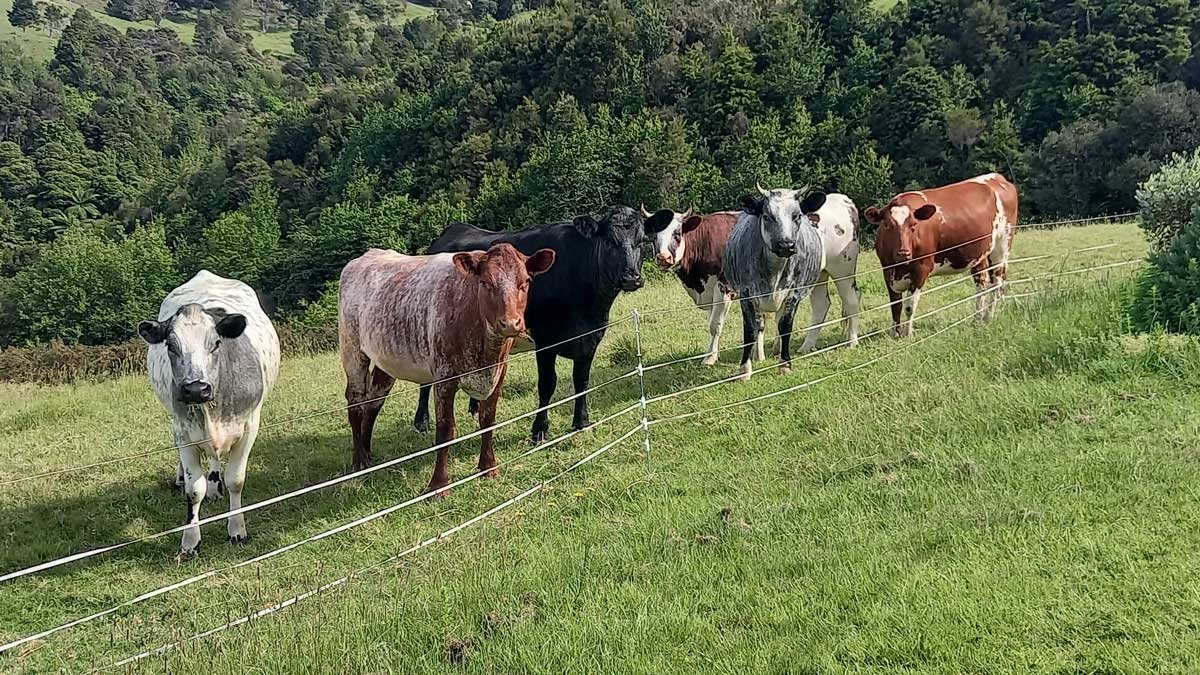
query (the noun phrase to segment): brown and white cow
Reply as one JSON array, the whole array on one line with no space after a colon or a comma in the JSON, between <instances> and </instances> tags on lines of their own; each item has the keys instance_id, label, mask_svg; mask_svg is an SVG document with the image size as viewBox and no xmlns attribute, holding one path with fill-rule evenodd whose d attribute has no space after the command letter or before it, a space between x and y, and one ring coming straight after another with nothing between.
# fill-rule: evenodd
<instances>
[{"instance_id":1,"label":"brown and white cow","mask_svg":"<svg viewBox=\"0 0 1200 675\"><path fill-rule=\"evenodd\" d=\"M642 212L647 224L646 236L652 236L656 262L661 270L673 270L696 305L709 314L708 326L711 338L707 354L702 363L707 366L717 363L719 353L719 341L734 295L722 273L722 260L729 237L737 221L738 212L720 212L702 216L693 214L692 210L682 213L664 210L652 215L642 206ZM651 232L651 224L662 227Z\"/></svg>"},{"instance_id":2,"label":"brown and white cow","mask_svg":"<svg viewBox=\"0 0 1200 675\"><path fill-rule=\"evenodd\" d=\"M1018 192L1014 185L999 173L991 173L943 187L902 193L896 196L883 208L867 208L865 218L879 226L875 249L884 268L884 278L890 298L895 331L898 336L911 335L921 290L930 276L971 271L978 290L977 311L987 319L992 316L1005 291L1006 267L1017 226L1018 212ZM902 326L900 300L903 296L907 322Z\"/></svg>"},{"instance_id":3,"label":"brown and white cow","mask_svg":"<svg viewBox=\"0 0 1200 675\"><path fill-rule=\"evenodd\" d=\"M347 377L346 396L353 439L353 467L363 469L371 463L371 438L376 419L396 379L424 384L435 382L436 441L439 445L455 438L454 398L459 387L479 402L479 424L484 428L492 426L507 366L502 363L512 349L514 338L526 331L524 318L531 278L548 270L554 263L555 251L543 248L527 258L506 242L482 251L409 256L388 250L373 249L347 264L342 272L339 293L339 338L342 361ZM439 448L429 491L435 491L449 484L449 447ZM479 470L490 470L497 467L491 431L482 435Z\"/></svg>"}]
</instances>

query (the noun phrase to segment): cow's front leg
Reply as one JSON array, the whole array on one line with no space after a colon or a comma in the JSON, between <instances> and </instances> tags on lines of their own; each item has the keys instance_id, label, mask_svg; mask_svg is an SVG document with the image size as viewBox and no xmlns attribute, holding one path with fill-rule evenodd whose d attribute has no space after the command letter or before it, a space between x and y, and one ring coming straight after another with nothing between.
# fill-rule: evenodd
<instances>
[{"instance_id":1,"label":"cow's front leg","mask_svg":"<svg viewBox=\"0 0 1200 675\"><path fill-rule=\"evenodd\" d=\"M896 338L902 337L902 327L903 293L892 290L892 278L888 276L885 271L885 285L889 299L889 306L893 321L893 333Z\"/></svg>"},{"instance_id":2,"label":"cow's front leg","mask_svg":"<svg viewBox=\"0 0 1200 675\"><path fill-rule=\"evenodd\" d=\"M205 498L208 483L201 461L199 448L193 444L187 444L177 435L181 462L184 473L184 481L183 492L186 504L184 525L192 525L183 531L180 553L188 556L195 555L198 551L201 539L201 531L198 524L200 508Z\"/></svg>"},{"instance_id":3,"label":"cow's front leg","mask_svg":"<svg viewBox=\"0 0 1200 675\"><path fill-rule=\"evenodd\" d=\"M786 374L791 373L791 355L790 350L795 310L798 303L797 297L794 293L786 300L777 320L777 329L780 341L780 372Z\"/></svg>"},{"instance_id":4,"label":"cow's front leg","mask_svg":"<svg viewBox=\"0 0 1200 675\"><path fill-rule=\"evenodd\" d=\"M710 342L707 355L701 363L705 366L711 366L716 364L719 358L719 342L732 302L732 294L718 291L719 297L714 299L715 303L710 310L709 322Z\"/></svg>"},{"instance_id":5,"label":"cow's front leg","mask_svg":"<svg viewBox=\"0 0 1200 675\"><path fill-rule=\"evenodd\" d=\"M224 487L221 472L221 465L220 460L215 452L209 457L209 470L207 476L207 486L206 499L211 500L217 500L224 496Z\"/></svg>"},{"instance_id":6,"label":"cow's front leg","mask_svg":"<svg viewBox=\"0 0 1200 675\"><path fill-rule=\"evenodd\" d=\"M231 512L242 508L242 497L249 455L258 434L260 425L260 411L255 411L247 422L243 435L232 445L225 472L225 484L229 497L229 508ZM227 524L227 531L231 544L242 545L249 541L244 514L238 513L229 517Z\"/></svg>"},{"instance_id":7,"label":"cow's front leg","mask_svg":"<svg viewBox=\"0 0 1200 675\"><path fill-rule=\"evenodd\" d=\"M753 371L752 362L752 357L756 344L760 344L761 331L757 309L753 305L751 300L742 299L740 303L743 321L743 351L741 363L737 379L744 381L750 379Z\"/></svg>"},{"instance_id":8,"label":"cow's front leg","mask_svg":"<svg viewBox=\"0 0 1200 675\"><path fill-rule=\"evenodd\" d=\"M590 373L595 351L595 347L579 357L574 360L572 373L574 389L576 394L587 391L590 385ZM588 412L587 395L585 394L575 399L574 404L573 430L581 430L591 425Z\"/></svg>"},{"instance_id":9,"label":"cow's front leg","mask_svg":"<svg viewBox=\"0 0 1200 675\"><path fill-rule=\"evenodd\" d=\"M757 329L755 341L755 351L754 360L760 362L765 360L764 342L765 338L765 327L767 324L767 318L765 313L756 313L755 320ZM774 344L777 350L779 343L779 339L777 335Z\"/></svg>"},{"instance_id":10,"label":"cow's front leg","mask_svg":"<svg viewBox=\"0 0 1200 675\"><path fill-rule=\"evenodd\" d=\"M904 306L906 317L904 324L905 329L903 333L902 337L911 337L914 333L916 314L921 293L921 289L914 286L905 299Z\"/></svg>"},{"instance_id":11,"label":"cow's front leg","mask_svg":"<svg viewBox=\"0 0 1200 675\"><path fill-rule=\"evenodd\" d=\"M500 364L500 371L495 388L490 397L478 403L479 424L482 429L487 429L495 423L498 401L501 395L507 364ZM488 478L494 478L499 475L498 464L494 452L493 431L487 430L481 436L481 443L478 470L484 472L484 476Z\"/></svg>"},{"instance_id":12,"label":"cow's front leg","mask_svg":"<svg viewBox=\"0 0 1200 675\"><path fill-rule=\"evenodd\" d=\"M847 320L847 344L852 348L858 345L859 323L859 316L861 301L861 292L854 277L840 279L835 282L842 305L842 316Z\"/></svg>"},{"instance_id":13,"label":"cow's front leg","mask_svg":"<svg viewBox=\"0 0 1200 675\"><path fill-rule=\"evenodd\" d=\"M538 382L539 408L543 408L549 404L557 388L556 356L552 351L538 351L536 355ZM547 440L549 436L549 410L542 410L536 414L533 424L531 438L534 443L541 443Z\"/></svg>"},{"instance_id":14,"label":"cow's front leg","mask_svg":"<svg viewBox=\"0 0 1200 675\"><path fill-rule=\"evenodd\" d=\"M174 489L182 492L185 483L183 465L181 460L177 464L177 469L174 481Z\"/></svg>"},{"instance_id":15,"label":"cow's front leg","mask_svg":"<svg viewBox=\"0 0 1200 675\"><path fill-rule=\"evenodd\" d=\"M822 273L821 277L813 288L810 299L812 311L812 321L806 337L799 351L803 354L813 350L818 340L821 329L820 325L825 322L831 304L828 289L828 273Z\"/></svg>"},{"instance_id":16,"label":"cow's front leg","mask_svg":"<svg viewBox=\"0 0 1200 675\"><path fill-rule=\"evenodd\" d=\"M457 379L437 384L434 388L436 425L436 445L443 446L454 439L457 432L454 413L454 400L458 386ZM449 464L451 446L445 445L437 450L434 472L429 483L428 492L437 492L439 497L444 496L450 492L445 488L450 483Z\"/></svg>"}]
</instances>

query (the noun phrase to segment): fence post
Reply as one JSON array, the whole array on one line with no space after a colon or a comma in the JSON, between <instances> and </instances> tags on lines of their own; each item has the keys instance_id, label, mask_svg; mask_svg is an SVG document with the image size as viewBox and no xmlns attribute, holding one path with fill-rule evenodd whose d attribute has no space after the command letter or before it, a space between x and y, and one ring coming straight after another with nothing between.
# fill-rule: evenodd
<instances>
[{"instance_id":1,"label":"fence post","mask_svg":"<svg viewBox=\"0 0 1200 675\"><path fill-rule=\"evenodd\" d=\"M643 432L643 447L647 461L649 461L651 448L647 412L647 402L644 375L641 329L641 318L640 313L636 307L633 311L633 319L636 343L637 366L636 370L640 387L641 425Z\"/></svg>"}]
</instances>

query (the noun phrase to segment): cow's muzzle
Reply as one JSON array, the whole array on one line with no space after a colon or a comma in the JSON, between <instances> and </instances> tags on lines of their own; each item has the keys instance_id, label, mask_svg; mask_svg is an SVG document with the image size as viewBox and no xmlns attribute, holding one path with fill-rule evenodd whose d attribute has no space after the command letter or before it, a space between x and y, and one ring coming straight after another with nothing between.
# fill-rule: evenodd
<instances>
[{"instance_id":1,"label":"cow's muzzle","mask_svg":"<svg viewBox=\"0 0 1200 675\"><path fill-rule=\"evenodd\" d=\"M671 269L675 262L673 254L660 254L656 256L656 262L659 268L664 271Z\"/></svg>"},{"instance_id":2,"label":"cow's muzzle","mask_svg":"<svg viewBox=\"0 0 1200 675\"><path fill-rule=\"evenodd\" d=\"M496 328L500 335L506 338L514 338L519 336L525 332L524 322L521 317L516 319L501 319L497 324Z\"/></svg>"},{"instance_id":3,"label":"cow's muzzle","mask_svg":"<svg viewBox=\"0 0 1200 675\"><path fill-rule=\"evenodd\" d=\"M627 276L621 279L621 287L623 291L630 292L640 289L644 283L643 277L639 274L635 275Z\"/></svg>"},{"instance_id":4,"label":"cow's muzzle","mask_svg":"<svg viewBox=\"0 0 1200 675\"><path fill-rule=\"evenodd\" d=\"M779 257L789 257L795 254L797 250L796 242L792 241L784 241L776 244L773 248L773 253Z\"/></svg>"},{"instance_id":5,"label":"cow's muzzle","mask_svg":"<svg viewBox=\"0 0 1200 675\"><path fill-rule=\"evenodd\" d=\"M194 405L207 403L213 400L214 394L213 389L210 383L198 380L182 384L180 391L180 398L182 402L190 405Z\"/></svg>"}]
</instances>

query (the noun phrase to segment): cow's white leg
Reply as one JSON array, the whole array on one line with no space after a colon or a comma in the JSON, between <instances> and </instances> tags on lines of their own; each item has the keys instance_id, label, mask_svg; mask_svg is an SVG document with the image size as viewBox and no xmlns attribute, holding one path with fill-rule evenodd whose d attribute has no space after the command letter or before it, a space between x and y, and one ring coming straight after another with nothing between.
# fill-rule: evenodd
<instances>
[{"instance_id":1,"label":"cow's white leg","mask_svg":"<svg viewBox=\"0 0 1200 675\"><path fill-rule=\"evenodd\" d=\"M765 336L765 328L767 324L765 312L757 315L757 324L759 328L757 335L755 346L755 361L761 361L765 360L764 344ZM777 336L775 345L779 344Z\"/></svg>"},{"instance_id":2,"label":"cow's white leg","mask_svg":"<svg viewBox=\"0 0 1200 675\"><path fill-rule=\"evenodd\" d=\"M849 347L857 347L859 328L859 315L861 300L861 292L854 277L840 279L835 282L842 306L842 316L846 319L847 327L847 342Z\"/></svg>"},{"instance_id":3,"label":"cow's white leg","mask_svg":"<svg viewBox=\"0 0 1200 675\"><path fill-rule=\"evenodd\" d=\"M194 445L189 445L180 437L180 459L184 473L184 486L183 490L186 502L185 525L198 523L200 507L205 498L207 487L207 479L201 463L199 448ZM187 555L195 554L198 550L201 538L200 525L194 525L184 530L181 543L181 552Z\"/></svg>"},{"instance_id":4,"label":"cow's white leg","mask_svg":"<svg viewBox=\"0 0 1200 675\"><path fill-rule=\"evenodd\" d=\"M242 436L232 446L226 467L225 478L225 487L228 492L230 512L242 508L241 496L245 481L245 475L249 455L258 434L260 422L260 414L257 410L247 422L246 429ZM230 542L238 545L243 544L249 539L246 528L244 514L235 514L228 519L227 528Z\"/></svg>"},{"instance_id":5,"label":"cow's white leg","mask_svg":"<svg viewBox=\"0 0 1200 675\"><path fill-rule=\"evenodd\" d=\"M805 340L798 351L803 355L813 350L817 342L821 330L819 325L825 321L831 304L828 289L828 273L822 272L821 276L814 286L811 293L812 321Z\"/></svg>"},{"instance_id":6,"label":"cow's white leg","mask_svg":"<svg viewBox=\"0 0 1200 675\"><path fill-rule=\"evenodd\" d=\"M908 337L914 335L914 326L921 290L920 288L913 288L909 294L905 297L904 305L906 314L904 337Z\"/></svg>"},{"instance_id":7,"label":"cow's white leg","mask_svg":"<svg viewBox=\"0 0 1200 675\"><path fill-rule=\"evenodd\" d=\"M221 474L221 466L220 461L215 452L209 456L209 471L207 475L207 487L206 498L210 500L217 500L223 496L223 488Z\"/></svg>"},{"instance_id":8,"label":"cow's white leg","mask_svg":"<svg viewBox=\"0 0 1200 675\"><path fill-rule=\"evenodd\" d=\"M184 484L184 471L182 461L178 461L177 464L177 470L174 484L176 489L182 491Z\"/></svg>"},{"instance_id":9,"label":"cow's white leg","mask_svg":"<svg viewBox=\"0 0 1200 675\"><path fill-rule=\"evenodd\" d=\"M718 292L719 297L713 299L715 304L711 307L709 319L710 343L707 356L701 363L707 367L716 364L719 358L719 340L732 303L732 295Z\"/></svg>"}]
</instances>

